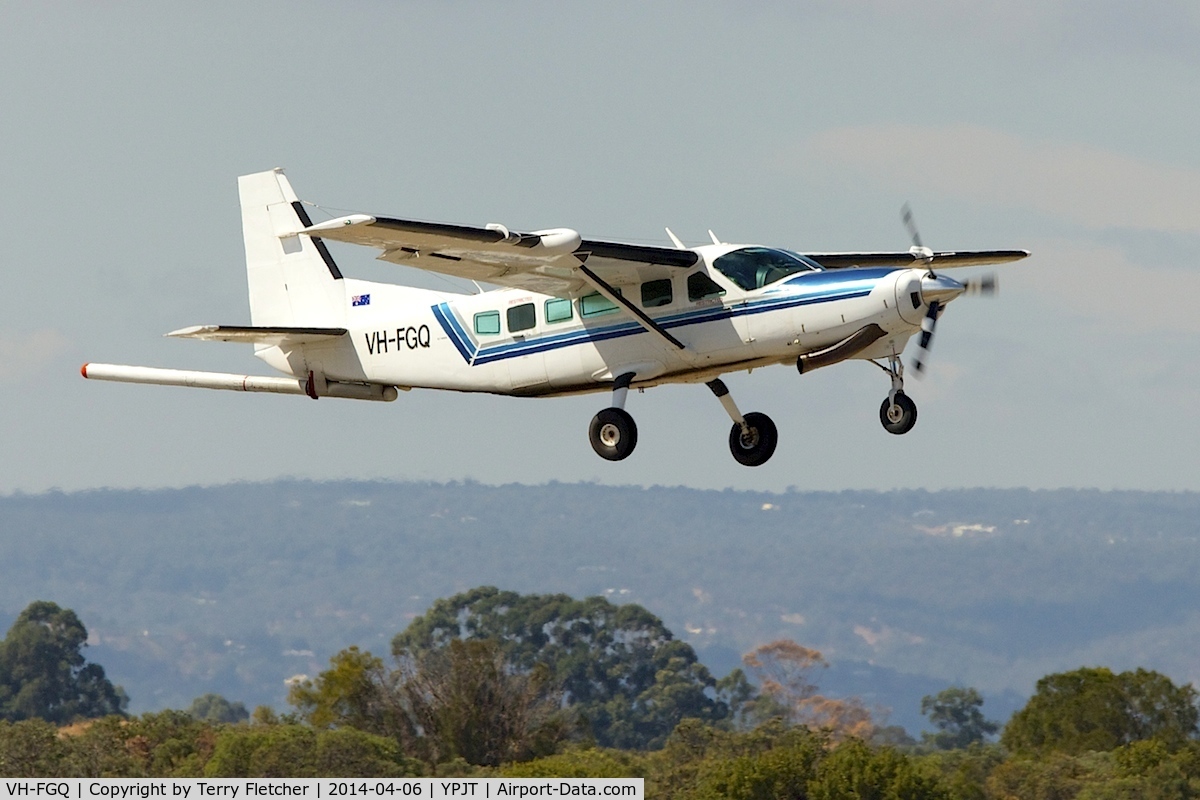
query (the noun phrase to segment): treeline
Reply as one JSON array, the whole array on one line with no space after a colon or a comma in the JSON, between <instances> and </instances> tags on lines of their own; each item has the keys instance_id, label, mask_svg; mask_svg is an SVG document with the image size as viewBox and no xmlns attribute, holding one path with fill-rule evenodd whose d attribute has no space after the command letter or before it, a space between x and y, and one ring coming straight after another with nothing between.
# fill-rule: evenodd
<instances>
[{"instance_id":1,"label":"treeline","mask_svg":"<svg viewBox=\"0 0 1200 800\"><path fill-rule=\"evenodd\" d=\"M817 683L824 661L819 652L782 639L748 652L741 668L718 680L657 618L641 607L558 595L524 595L483 587L439 601L392 640L389 660L352 647L333 656L328 670L292 685L287 713L260 706L253 713L216 695L197 698L190 709L130 717L121 712L124 694L80 654L87 634L73 613L46 602L29 606L0 646L0 777L321 777L480 776L645 777L648 796L667 798L1111 798L1200 796L1200 745L1196 691L1155 672L1087 668L1043 677L1030 701L1002 727L982 714L983 698L973 688L952 686L920 704L933 729L917 742L857 699L822 696Z\"/></svg>"},{"instance_id":2,"label":"treeline","mask_svg":"<svg viewBox=\"0 0 1200 800\"><path fill-rule=\"evenodd\" d=\"M131 718L112 716L64 730L41 720L0 723L0 777L402 777L406 776L645 777L647 796L670 800L832 798L983 798L989 800L1098 800L1102 798L1191 798L1200 795L1200 746L1192 739L1173 745L1156 738L1137 740L1108 751L1014 753L997 744L955 750L923 752L856 739L836 741L827 733L772 720L749 731L737 731L692 720L682 721L659 751L612 750L576 743L548 756L491 767L473 765L458 756L438 764L435 772L419 760L404 756L393 740L350 728L319 730L298 722L259 720L237 724L202 722L181 711L164 711Z\"/></svg>"},{"instance_id":3,"label":"treeline","mask_svg":"<svg viewBox=\"0 0 1200 800\"><path fill-rule=\"evenodd\" d=\"M895 709L892 718L915 730L923 724L915 703L956 675L988 690L988 708L1006 720L1041 674L1093 662L1095 652L1122 669L1141 665L1184 676L1200 658L1200 622L1188 600L1200 593L1200 549L1196 546L1200 493L994 490L767 493L568 484L487 486L473 483L280 482L152 491L103 491L0 496L0 550L4 556L4 580L0 582L0 634L35 596L69 605L88 623L94 657L131 689L136 712L183 706L205 692L276 707L285 705L284 677L320 671L329 655L354 642L388 656L377 635L401 630L432 603L471 586L495 584L525 592L564 592L578 598L600 594L651 609L694 647L705 665L722 676L738 665L741 654L764 642L786 637L831 648L838 655L821 684ZM596 509L621 509L621 525Z\"/></svg>"}]
</instances>

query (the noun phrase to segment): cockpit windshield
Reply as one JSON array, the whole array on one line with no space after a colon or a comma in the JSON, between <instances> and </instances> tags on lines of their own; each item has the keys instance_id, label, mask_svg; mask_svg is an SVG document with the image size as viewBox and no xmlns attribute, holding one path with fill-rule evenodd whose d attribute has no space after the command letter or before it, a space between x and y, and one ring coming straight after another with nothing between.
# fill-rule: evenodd
<instances>
[{"instance_id":1,"label":"cockpit windshield","mask_svg":"<svg viewBox=\"0 0 1200 800\"><path fill-rule=\"evenodd\" d=\"M776 282L795 273L822 270L817 263L797 253L780 249L761 247L746 247L723 255L714 260L713 266L743 290L754 290Z\"/></svg>"}]
</instances>

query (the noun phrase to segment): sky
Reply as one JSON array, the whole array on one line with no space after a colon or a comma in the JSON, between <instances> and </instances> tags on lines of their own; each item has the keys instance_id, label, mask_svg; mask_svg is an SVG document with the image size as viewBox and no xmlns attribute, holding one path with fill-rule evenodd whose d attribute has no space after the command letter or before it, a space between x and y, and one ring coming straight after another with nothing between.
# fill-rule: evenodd
<instances>
[{"instance_id":1,"label":"sky","mask_svg":"<svg viewBox=\"0 0 1200 800\"><path fill-rule=\"evenodd\" d=\"M0 224L5 245L0 263L0 493L208 484L287 477L543 483L548 480L769 490L1000 487L1200 490L1200 381L1200 50L1200 11L1193 2L873 0L611 3L214 2L186 4L60 2L5 4L0 32ZM351 211L517 229L572 227L587 237L669 245L663 226L698 245L712 228L722 239L812 251L908 248L899 208L911 203L926 244L936 249L1027 248L1032 257L1000 268L999 296L956 300L940 322L927 377L906 387L921 411L914 431L900 438L883 432L877 414L889 382L873 365L853 361L803 376L784 366L726 376L740 408L770 413L780 429L779 450L764 467L739 467L727 453L728 417L704 386L670 386L629 396L640 444L629 460L609 464L591 452L586 426L609 396L525 400L413 390L389 404L85 382L78 369L86 361L271 374L247 346L166 339L161 334L192 324L249 324L236 176L282 166L301 197L337 214ZM446 281L374 261L372 251L331 244L343 273L446 289Z\"/></svg>"}]
</instances>

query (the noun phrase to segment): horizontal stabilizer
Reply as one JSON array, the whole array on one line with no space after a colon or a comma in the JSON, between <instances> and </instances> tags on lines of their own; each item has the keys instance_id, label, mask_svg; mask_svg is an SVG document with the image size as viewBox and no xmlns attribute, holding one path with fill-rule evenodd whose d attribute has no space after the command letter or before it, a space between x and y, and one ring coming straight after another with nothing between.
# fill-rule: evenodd
<instances>
[{"instance_id":1,"label":"horizontal stabilizer","mask_svg":"<svg viewBox=\"0 0 1200 800\"><path fill-rule=\"evenodd\" d=\"M280 346L291 346L331 341L348 334L347 330L342 328L203 325L185 328L170 332L166 336L214 341L261 344Z\"/></svg>"},{"instance_id":2,"label":"horizontal stabilizer","mask_svg":"<svg viewBox=\"0 0 1200 800\"><path fill-rule=\"evenodd\" d=\"M80 368L83 378L95 380L254 392L317 396L317 392L311 380L293 378L243 375L236 374L154 368L137 366L89 363ZM398 395L396 387L373 384L326 381L322 387L319 396L378 401L393 401Z\"/></svg>"}]
</instances>

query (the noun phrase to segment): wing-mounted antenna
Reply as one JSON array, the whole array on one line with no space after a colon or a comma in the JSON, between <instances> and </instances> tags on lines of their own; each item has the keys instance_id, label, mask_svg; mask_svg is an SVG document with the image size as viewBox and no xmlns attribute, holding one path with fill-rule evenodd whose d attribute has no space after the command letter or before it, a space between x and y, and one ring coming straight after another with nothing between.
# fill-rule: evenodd
<instances>
[{"instance_id":1,"label":"wing-mounted antenna","mask_svg":"<svg viewBox=\"0 0 1200 800\"><path fill-rule=\"evenodd\" d=\"M665 230L667 234L677 249L683 250L687 249L681 240L673 233L668 226Z\"/></svg>"}]
</instances>

